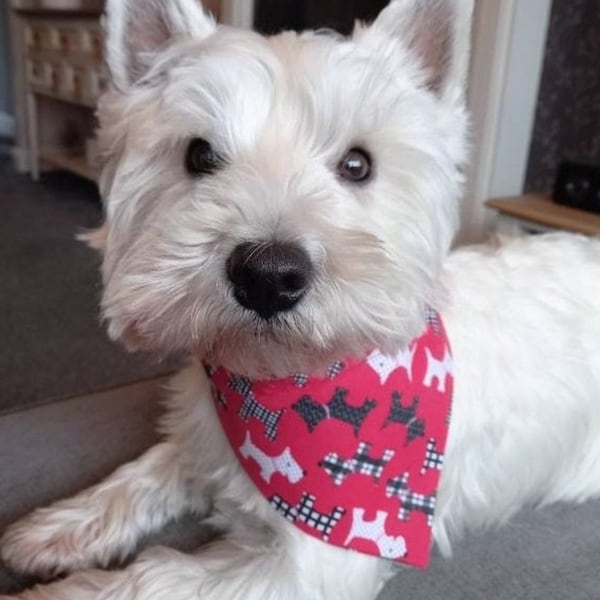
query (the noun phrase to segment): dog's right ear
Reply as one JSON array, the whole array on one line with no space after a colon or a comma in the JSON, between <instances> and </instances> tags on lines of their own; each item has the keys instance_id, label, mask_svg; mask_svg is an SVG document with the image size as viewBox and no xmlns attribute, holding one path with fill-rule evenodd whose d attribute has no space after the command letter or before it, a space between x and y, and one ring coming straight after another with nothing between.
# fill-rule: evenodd
<instances>
[{"instance_id":1,"label":"dog's right ear","mask_svg":"<svg viewBox=\"0 0 600 600\"><path fill-rule=\"evenodd\" d=\"M211 34L216 28L214 19L204 11L198 0L108 0L106 6L105 28L106 32L106 58L113 85L118 89L125 90L145 75L155 53L169 45L173 41L185 39L201 39Z\"/></svg>"}]
</instances>

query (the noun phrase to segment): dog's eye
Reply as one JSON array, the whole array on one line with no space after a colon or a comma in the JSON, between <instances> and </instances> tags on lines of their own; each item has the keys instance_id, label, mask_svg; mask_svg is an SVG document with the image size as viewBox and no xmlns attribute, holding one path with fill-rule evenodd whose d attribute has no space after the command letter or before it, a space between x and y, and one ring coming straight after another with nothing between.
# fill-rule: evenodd
<instances>
[{"instance_id":1,"label":"dog's eye","mask_svg":"<svg viewBox=\"0 0 600 600\"><path fill-rule=\"evenodd\" d=\"M371 177L372 171L372 160L368 152L360 148L351 148L338 165L337 170L338 176L348 181L358 183L367 181Z\"/></svg>"},{"instance_id":2,"label":"dog's eye","mask_svg":"<svg viewBox=\"0 0 600 600\"><path fill-rule=\"evenodd\" d=\"M185 160L185 168L189 175L198 176L208 175L213 173L223 166L224 162L220 156L216 153L209 142L201 138L194 138L189 142L186 153Z\"/></svg>"}]
</instances>

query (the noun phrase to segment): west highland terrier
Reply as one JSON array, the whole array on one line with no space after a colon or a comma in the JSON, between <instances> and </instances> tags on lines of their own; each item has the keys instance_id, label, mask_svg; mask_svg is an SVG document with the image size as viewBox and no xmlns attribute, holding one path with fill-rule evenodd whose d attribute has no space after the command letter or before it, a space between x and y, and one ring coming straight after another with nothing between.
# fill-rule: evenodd
<instances>
[{"instance_id":1,"label":"west highland terrier","mask_svg":"<svg viewBox=\"0 0 600 600\"><path fill-rule=\"evenodd\" d=\"M104 310L111 336L130 346L158 353L185 352L194 357L191 366L174 378L162 430L165 440L88 491L36 512L9 528L2 540L2 559L16 571L66 578L21 594L26 600L363 600L375 597L397 565L426 566L433 542L445 553L463 532L505 521L523 506L600 497L600 242L566 234L523 239L497 249L449 250L455 232L467 151L465 97L472 0L393 0L371 26L358 25L350 39L327 33L285 33L271 38L216 25L194 0L108 0L107 59L113 82L99 106L106 226L94 241L103 248ZM98 570L133 553L140 538L190 510L220 527L221 536L191 555L160 547L143 553L124 570Z\"/></svg>"}]
</instances>

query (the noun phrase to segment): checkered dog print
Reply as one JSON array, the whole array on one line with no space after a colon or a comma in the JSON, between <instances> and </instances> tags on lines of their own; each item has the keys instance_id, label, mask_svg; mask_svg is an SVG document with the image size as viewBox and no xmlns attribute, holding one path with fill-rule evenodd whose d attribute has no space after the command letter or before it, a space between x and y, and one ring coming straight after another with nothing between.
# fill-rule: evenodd
<instances>
[{"instance_id":1,"label":"checkered dog print","mask_svg":"<svg viewBox=\"0 0 600 600\"><path fill-rule=\"evenodd\" d=\"M277 495L272 496L269 501L272 506L290 522L298 520L304 523L321 534L324 541L328 541L333 529L345 514L345 509L338 507L334 507L330 513L321 513L314 509L316 499L312 494L304 493L301 498L300 502L296 505L292 505Z\"/></svg>"},{"instance_id":2,"label":"checkered dog print","mask_svg":"<svg viewBox=\"0 0 600 600\"><path fill-rule=\"evenodd\" d=\"M360 442L354 457L347 459L343 459L335 452L328 453L319 464L333 480L334 485L338 486L342 485L347 476L354 474L360 474L372 477L375 482L378 482L381 477L386 466L394 456L394 450L386 449L381 458L372 458L369 454L371 444L364 442Z\"/></svg>"},{"instance_id":3,"label":"checkered dog print","mask_svg":"<svg viewBox=\"0 0 600 600\"><path fill-rule=\"evenodd\" d=\"M414 492L408 488L409 473L404 473L403 475L389 480L386 487L386 493L387 497L397 497L401 502L398 514L398 518L403 521L408 521L413 512L420 512L426 514L429 526L433 524L433 517L435 509L435 495L426 495Z\"/></svg>"},{"instance_id":4,"label":"checkered dog print","mask_svg":"<svg viewBox=\"0 0 600 600\"><path fill-rule=\"evenodd\" d=\"M341 361L336 361L328 367L326 374L327 379L333 379L337 377L343 371L345 367L345 363Z\"/></svg>"},{"instance_id":5,"label":"checkered dog print","mask_svg":"<svg viewBox=\"0 0 600 600\"><path fill-rule=\"evenodd\" d=\"M421 469L421 474L425 474L427 470L435 469L436 470L442 470L444 461L444 454L437 450L436 441L434 438L430 438L427 443L426 452L422 468Z\"/></svg>"},{"instance_id":6,"label":"checkered dog print","mask_svg":"<svg viewBox=\"0 0 600 600\"><path fill-rule=\"evenodd\" d=\"M420 401L417 396L413 397L412 402L406 405L402 405L402 395L395 391L392 395L392 403L385 422L384 427L394 423L400 424L406 426L406 438L405 445L425 435L426 423L424 419L416 417Z\"/></svg>"},{"instance_id":7,"label":"checkered dog print","mask_svg":"<svg viewBox=\"0 0 600 600\"><path fill-rule=\"evenodd\" d=\"M341 361L336 361L327 368L326 375L327 379L333 379L342 373L345 367L345 363ZM310 377L306 374L302 373L298 373L292 376L293 383L299 388L303 388L308 384Z\"/></svg>"},{"instance_id":8,"label":"checkered dog print","mask_svg":"<svg viewBox=\"0 0 600 600\"><path fill-rule=\"evenodd\" d=\"M308 375L300 373L293 375L292 378L295 384L298 388L302 388L306 386L308 384L309 380L310 379Z\"/></svg>"},{"instance_id":9,"label":"checkered dog print","mask_svg":"<svg viewBox=\"0 0 600 600\"><path fill-rule=\"evenodd\" d=\"M255 418L263 423L266 438L272 441L277 440L278 426L285 410L270 410L257 401L252 391L252 384L250 380L244 377L232 375L229 379L229 384L230 388L240 394L243 398L243 402L238 415L246 422L251 418Z\"/></svg>"},{"instance_id":10,"label":"checkered dog print","mask_svg":"<svg viewBox=\"0 0 600 600\"><path fill-rule=\"evenodd\" d=\"M437 312L430 307L425 308L425 315L426 321L436 335L440 335L442 328L439 315Z\"/></svg>"},{"instance_id":11,"label":"checkered dog print","mask_svg":"<svg viewBox=\"0 0 600 600\"><path fill-rule=\"evenodd\" d=\"M377 405L376 401L368 398L364 402L361 406L354 406L349 404L346 399L348 394L348 390L341 388L337 388L332 398L324 405L314 400L309 395L305 395L296 402L292 404L292 409L300 415L307 425L310 432L313 432L321 422L327 419L332 419L348 423L352 428L357 437L364 422L370 413L374 410Z\"/></svg>"}]
</instances>

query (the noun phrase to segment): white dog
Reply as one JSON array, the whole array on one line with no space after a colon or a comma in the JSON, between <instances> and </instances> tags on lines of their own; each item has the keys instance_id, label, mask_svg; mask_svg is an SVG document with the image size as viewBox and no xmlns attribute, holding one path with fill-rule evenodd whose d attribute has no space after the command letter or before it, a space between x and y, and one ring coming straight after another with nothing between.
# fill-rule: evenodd
<instances>
[{"instance_id":1,"label":"white dog","mask_svg":"<svg viewBox=\"0 0 600 600\"><path fill-rule=\"evenodd\" d=\"M23 593L25 600L360 600L374 598L393 571L392 562L323 543L276 514L247 476L218 423L211 387L200 360L255 379L318 371L340 357L366 357L376 348L392 358L423 331L426 306L440 310L451 341L455 380L452 420L433 526L433 539L444 553L463 532L501 522L526 505L600 498L600 242L568 235L531 238L495 250L449 250L456 227L466 153L465 77L469 53L470 0L394 0L371 26L359 26L349 40L323 33L285 34L269 38L216 25L193 0L108 0L107 55L113 84L100 103L100 139L105 161L100 184L106 204L106 229L95 241L103 246L104 312L112 338L158 353L188 351L197 361L173 380L168 412L162 424L164 441L93 488L35 513L9 528L1 542L1 558L15 570L49 576L68 572L67 578ZM188 510L210 518L224 530L221 538L190 556L160 547L143 553L124 571L97 570L134 552L138 539ZM404 553L402 540L385 533L383 514L357 511L357 526L394 556ZM453 361L444 356L438 372L451 367Z\"/></svg>"}]
</instances>

